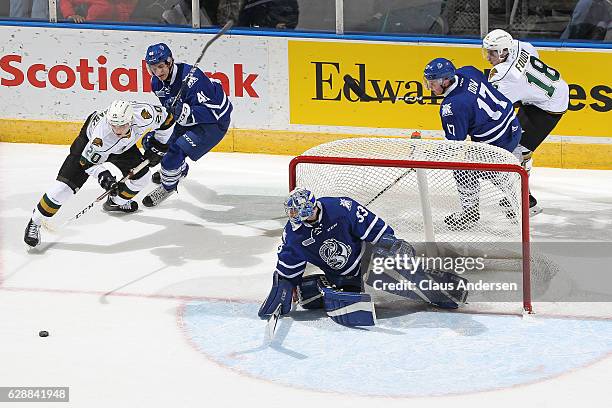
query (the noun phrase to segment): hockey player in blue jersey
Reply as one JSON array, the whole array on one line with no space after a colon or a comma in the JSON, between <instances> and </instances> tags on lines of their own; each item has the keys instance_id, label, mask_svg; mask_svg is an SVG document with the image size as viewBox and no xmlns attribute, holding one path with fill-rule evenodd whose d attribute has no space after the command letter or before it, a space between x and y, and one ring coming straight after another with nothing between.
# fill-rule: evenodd
<instances>
[{"instance_id":1,"label":"hockey player in blue jersey","mask_svg":"<svg viewBox=\"0 0 612 408\"><path fill-rule=\"evenodd\" d=\"M188 165L184 160L187 156L193 161L197 161L221 141L229 128L231 113L233 108L220 83L210 79L199 69L195 69L193 76L187 78L192 66L184 63L175 63L170 49L166 44L160 43L149 46L145 56L148 69L152 75L151 85L153 91L166 108L171 108L183 82L187 80L187 85L172 109L177 124L170 140L167 153L160 150L161 162L161 171L153 175L153 181L161 185L143 199L143 204L148 207L157 205L176 190L180 179L188 174ZM145 137L142 144L147 148L148 143L155 143L154 139Z\"/></svg>"},{"instance_id":2,"label":"hockey player in blue jersey","mask_svg":"<svg viewBox=\"0 0 612 408\"><path fill-rule=\"evenodd\" d=\"M323 307L329 316L338 323L350 326L366 326L375 324L374 308L369 294L362 293L362 274L369 268L371 251L373 257L393 257L400 254L415 255L411 245L400 239L395 238L393 228L382 219L353 199L346 197L322 197L317 200L311 191L297 187L289 195L285 203L285 209L289 220L284 229L270 293L259 310L259 317L264 318L273 314L280 304L282 315L291 311L293 292L295 287L301 306L307 309ZM423 300L442 308L455 308L466 299L467 291L433 291L422 293L394 293L416 300ZM456 283L464 279L450 272L430 271L418 269L413 271L399 270L400 278L419 283L424 280ZM308 263L318 267L324 275L303 276Z\"/></svg>"},{"instance_id":3,"label":"hockey player in blue jersey","mask_svg":"<svg viewBox=\"0 0 612 408\"><path fill-rule=\"evenodd\" d=\"M522 130L514 111L512 102L490 84L484 74L474 67L466 66L456 69L452 62L444 58L436 58L427 64L424 70L424 84L435 96L443 96L440 108L442 127L448 140L465 141L469 135L472 141L490 144L504 149L514 154L519 162L523 159L519 145ZM505 174L500 175L488 172L461 171L453 171L461 197L463 211L446 217L445 222L451 229L462 230L471 228L480 218L478 206L479 198L479 178L488 178L493 184L501 185ZM506 208L510 206L508 198L499 203ZM506 214L513 214L510 210Z\"/></svg>"}]
</instances>

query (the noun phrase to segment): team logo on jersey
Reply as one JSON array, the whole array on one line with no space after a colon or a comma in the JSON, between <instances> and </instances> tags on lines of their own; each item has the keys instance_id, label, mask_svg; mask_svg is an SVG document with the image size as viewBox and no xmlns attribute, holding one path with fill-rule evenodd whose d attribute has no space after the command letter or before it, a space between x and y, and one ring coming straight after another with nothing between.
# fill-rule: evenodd
<instances>
[{"instance_id":1,"label":"team logo on jersey","mask_svg":"<svg viewBox=\"0 0 612 408\"><path fill-rule=\"evenodd\" d=\"M336 270L342 270L347 263L351 253L351 249L349 245L332 238L330 238L323 242L319 250L319 254L322 260L328 264L332 268Z\"/></svg>"},{"instance_id":2,"label":"team logo on jersey","mask_svg":"<svg viewBox=\"0 0 612 408\"><path fill-rule=\"evenodd\" d=\"M340 206L344 207L348 210L350 211L352 207L352 201L340 198Z\"/></svg>"},{"instance_id":3,"label":"team logo on jersey","mask_svg":"<svg viewBox=\"0 0 612 408\"><path fill-rule=\"evenodd\" d=\"M320 225L313 228L312 229L311 233L311 237L301 242L303 246L308 246L316 242L317 241L313 238L318 235L322 232L322 228Z\"/></svg>"},{"instance_id":4,"label":"team logo on jersey","mask_svg":"<svg viewBox=\"0 0 612 408\"><path fill-rule=\"evenodd\" d=\"M453 113L451 109L451 103L447 103L449 104L443 104L441 108L441 116L444 117L453 115Z\"/></svg>"},{"instance_id":5,"label":"team logo on jersey","mask_svg":"<svg viewBox=\"0 0 612 408\"><path fill-rule=\"evenodd\" d=\"M98 147L102 147L103 146L103 142L101 138L94 138L94 140L92 142L93 145Z\"/></svg>"},{"instance_id":6,"label":"team logo on jersey","mask_svg":"<svg viewBox=\"0 0 612 408\"><path fill-rule=\"evenodd\" d=\"M141 117L145 119L151 119L152 117L150 113L145 109L143 107L143 110L141 112Z\"/></svg>"}]
</instances>

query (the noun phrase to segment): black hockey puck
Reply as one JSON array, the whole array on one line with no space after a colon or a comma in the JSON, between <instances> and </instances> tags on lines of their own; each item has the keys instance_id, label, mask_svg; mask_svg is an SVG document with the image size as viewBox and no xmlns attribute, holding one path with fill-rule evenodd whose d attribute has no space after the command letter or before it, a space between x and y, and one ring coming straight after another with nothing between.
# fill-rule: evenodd
<instances>
[{"instance_id":1,"label":"black hockey puck","mask_svg":"<svg viewBox=\"0 0 612 408\"><path fill-rule=\"evenodd\" d=\"M42 337L48 337L49 335L48 331L43 330L39 332L39 336Z\"/></svg>"}]
</instances>

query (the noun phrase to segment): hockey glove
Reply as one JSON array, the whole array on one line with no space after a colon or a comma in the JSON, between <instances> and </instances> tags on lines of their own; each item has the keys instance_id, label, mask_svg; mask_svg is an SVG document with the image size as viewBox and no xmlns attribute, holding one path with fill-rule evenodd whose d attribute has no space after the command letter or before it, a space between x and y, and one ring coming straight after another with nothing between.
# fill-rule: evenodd
<instances>
[{"instance_id":1,"label":"hockey glove","mask_svg":"<svg viewBox=\"0 0 612 408\"><path fill-rule=\"evenodd\" d=\"M143 146L145 150L144 155L145 159L149 159L149 166L152 167L156 166L161 160L168 150L168 145L160 142L154 137L154 132L150 132L145 135L142 142Z\"/></svg>"},{"instance_id":2,"label":"hockey glove","mask_svg":"<svg viewBox=\"0 0 612 408\"><path fill-rule=\"evenodd\" d=\"M281 304L281 314L286 314L291 311L294 285L288 280L280 276L275 271L273 278L273 284L270 293L259 309L258 316L263 319L265 319L275 311L279 304Z\"/></svg>"},{"instance_id":3,"label":"hockey glove","mask_svg":"<svg viewBox=\"0 0 612 408\"><path fill-rule=\"evenodd\" d=\"M177 123L183 126L187 125L191 115L191 109L189 105L184 103L180 104L177 104L174 108L173 114L175 119Z\"/></svg>"},{"instance_id":4,"label":"hockey glove","mask_svg":"<svg viewBox=\"0 0 612 408\"><path fill-rule=\"evenodd\" d=\"M106 170L98 174L98 183L103 189L107 191L111 191L111 195L113 196L117 194L117 183L116 178L112 175L110 171Z\"/></svg>"}]
</instances>

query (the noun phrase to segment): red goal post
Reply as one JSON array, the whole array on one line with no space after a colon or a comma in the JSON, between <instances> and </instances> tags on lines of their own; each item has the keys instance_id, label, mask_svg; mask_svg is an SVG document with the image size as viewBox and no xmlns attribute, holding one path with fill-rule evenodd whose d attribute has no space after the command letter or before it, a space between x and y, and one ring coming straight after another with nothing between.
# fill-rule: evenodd
<instances>
[{"instance_id":1,"label":"red goal post","mask_svg":"<svg viewBox=\"0 0 612 408\"><path fill-rule=\"evenodd\" d=\"M350 192L355 186L334 193L328 189L341 184L343 180L336 180L320 182L325 187L318 187L308 182L308 174L300 174L300 169L304 167L311 168L304 173L324 173L329 169L342 167L348 169L381 169L386 168L397 169L404 173L397 173L393 176L387 176L383 189L379 187L378 193L373 195L374 200L398 183L408 173L416 173L415 177L422 176L417 169L426 170L430 175L439 171L450 172L454 175L456 171L503 173L517 175L517 198L520 208L520 219L517 223L517 233L519 227L522 252L522 278L523 310L528 313L532 312L531 296L529 202L528 173L518 164L518 160L506 163L473 162L464 160L446 161L431 160L431 155L425 160L412 160L398 150L397 154L386 152L382 154L367 152L369 144L376 146L390 140L400 140L402 144L408 143L412 146L416 142L418 151L422 146L429 148L433 145L437 150L445 145L461 143L481 149L482 143L440 141L430 140L388 139L375 138L361 139L357 138L332 142L317 146L292 159L289 165L289 186L291 190L298 186L309 188L318 196L348 196L355 198ZM338 149L338 144L363 144L357 153L351 148L346 156L336 154L343 149ZM361 171L360 177L368 177L368 172ZM371 177L378 178L378 171L370 173ZM483 145L488 149L501 149L488 145ZM414 154L414 150L410 155L419 158L424 155ZM380 156L396 156L399 158L380 158ZM385 214L375 211L378 215L386 219ZM413 185L407 185L401 188L412 189ZM394 223L387 221L395 228ZM325 148L329 144L333 148ZM449 185L448 179L444 184ZM369 157L355 157L362 155Z\"/></svg>"}]
</instances>

